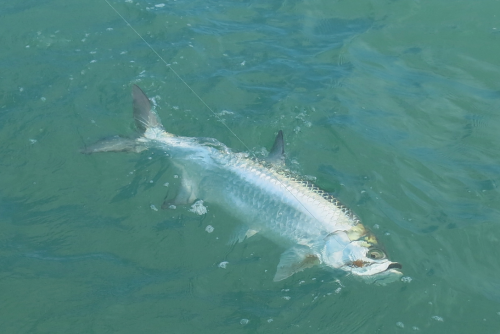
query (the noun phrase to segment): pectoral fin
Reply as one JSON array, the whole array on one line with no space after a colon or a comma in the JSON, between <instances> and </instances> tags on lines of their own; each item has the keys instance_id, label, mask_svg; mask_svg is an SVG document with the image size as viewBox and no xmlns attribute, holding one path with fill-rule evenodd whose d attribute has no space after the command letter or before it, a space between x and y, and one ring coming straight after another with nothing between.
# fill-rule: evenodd
<instances>
[{"instance_id":1,"label":"pectoral fin","mask_svg":"<svg viewBox=\"0 0 500 334\"><path fill-rule=\"evenodd\" d=\"M310 248L305 246L295 246L285 251L281 256L273 282L279 281L287 278L291 276L296 273L308 268L312 267L320 263L318 256L312 252Z\"/></svg>"}]
</instances>

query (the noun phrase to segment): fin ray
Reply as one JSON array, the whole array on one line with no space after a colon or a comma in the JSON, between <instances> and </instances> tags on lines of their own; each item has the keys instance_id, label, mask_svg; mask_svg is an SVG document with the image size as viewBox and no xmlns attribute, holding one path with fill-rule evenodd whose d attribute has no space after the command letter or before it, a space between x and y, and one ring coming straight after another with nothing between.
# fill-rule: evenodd
<instances>
[{"instance_id":1,"label":"fin ray","mask_svg":"<svg viewBox=\"0 0 500 334\"><path fill-rule=\"evenodd\" d=\"M81 153L86 154L90 154L104 152L134 152L138 153L142 151L147 149L146 145L140 142L135 139L126 138L118 136L111 137L102 139L95 143L85 148L81 149Z\"/></svg>"},{"instance_id":2,"label":"fin ray","mask_svg":"<svg viewBox=\"0 0 500 334\"><path fill-rule=\"evenodd\" d=\"M251 229L246 226L242 226L242 227L235 230L228 243L230 245L234 245L234 244L243 242L244 240L249 238L253 236L259 232L258 230Z\"/></svg>"},{"instance_id":3,"label":"fin ray","mask_svg":"<svg viewBox=\"0 0 500 334\"><path fill-rule=\"evenodd\" d=\"M168 209L172 205L186 205L193 204L197 198L198 188L196 184L191 180L187 178L185 173L183 173L176 196L173 199L169 198L168 193L162 205L162 209Z\"/></svg>"},{"instance_id":4,"label":"fin ray","mask_svg":"<svg viewBox=\"0 0 500 334\"><path fill-rule=\"evenodd\" d=\"M277 271L274 277L273 281L278 281L283 280L291 276L296 273L308 268L312 267L320 263L319 257L311 251L309 247L299 245L290 248L282 253L279 263L277 267Z\"/></svg>"},{"instance_id":5,"label":"fin ray","mask_svg":"<svg viewBox=\"0 0 500 334\"><path fill-rule=\"evenodd\" d=\"M161 123L157 115L153 112L151 108L151 104L149 99L143 91L137 85L133 85L132 89L133 103L133 114L136 126L141 133L143 133L149 128L162 127Z\"/></svg>"},{"instance_id":6,"label":"fin ray","mask_svg":"<svg viewBox=\"0 0 500 334\"><path fill-rule=\"evenodd\" d=\"M283 133L280 129L276 137L272 148L266 160L270 163L274 165L280 166L284 165L285 156L284 155L285 151L284 150L284 144Z\"/></svg>"}]
</instances>

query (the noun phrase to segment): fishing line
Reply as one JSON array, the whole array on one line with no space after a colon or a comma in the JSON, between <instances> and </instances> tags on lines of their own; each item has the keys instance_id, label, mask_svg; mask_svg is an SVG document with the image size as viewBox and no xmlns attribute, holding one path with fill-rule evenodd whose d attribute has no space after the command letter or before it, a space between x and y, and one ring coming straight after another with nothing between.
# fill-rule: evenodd
<instances>
[{"instance_id":1,"label":"fishing line","mask_svg":"<svg viewBox=\"0 0 500 334\"><path fill-rule=\"evenodd\" d=\"M238 137L212 109L182 78L171 66L170 64L166 62L162 56L156 51L128 21L107 1L109 0L104 0L121 18L145 43L159 58L175 75L194 95L199 99L216 118L236 137L243 145L248 151L250 151L249 147Z\"/></svg>"},{"instance_id":2,"label":"fishing line","mask_svg":"<svg viewBox=\"0 0 500 334\"><path fill-rule=\"evenodd\" d=\"M232 134L236 137L249 152L251 152L250 148L235 134L231 129L210 107L182 78L172 67L169 63L167 63L164 59L143 37L125 18L125 17L120 14L108 0L104 0L116 13L135 33L159 58L175 75L208 109L228 130ZM285 189L296 199L299 204L315 219L316 218L305 206L281 181L277 178L275 178L281 185Z\"/></svg>"}]
</instances>

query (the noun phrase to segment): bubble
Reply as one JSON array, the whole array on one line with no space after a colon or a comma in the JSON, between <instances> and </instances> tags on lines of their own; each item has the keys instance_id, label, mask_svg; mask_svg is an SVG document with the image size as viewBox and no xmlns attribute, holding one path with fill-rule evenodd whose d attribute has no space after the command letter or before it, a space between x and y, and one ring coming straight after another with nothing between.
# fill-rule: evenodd
<instances>
[{"instance_id":1,"label":"bubble","mask_svg":"<svg viewBox=\"0 0 500 334\"><path fill-rule=\"evenodd\" d=\"M397 327L404 328L405 327L403 323L401 322L397 322L396 325Z\"/></svg>"},{"instance_id":2,"label":"bubble","mask_svg":"<svg viewBox=\"0 0 500 334\"><path fill-rule=\"evenodd\" d=\"M169 182L167 182L163 184L163 186L168 187L169 186Z\"/></svg>"},{"instance_id":3,"label":"bubble","mask_svg":"<svg viewBox=\"0 0 500 334\"><path fill-rule=\"evenodd\" d=\"M432 319L440 322L443 322L444 320L442 317L435 315L431 317Z\"/></svg>"},{"instance_id":4,"label":"bubble","mask_svg":"<svg viewBox=\"0 0 500 334\"><path fill-rule=\"evenodd\" d=\"M220 263L219 263L218 267L224 269L226 269L228 263L229 263L228 261L224 261Z\"/></svg>"},{"instance_id":5,"label":"bubble","mask_svg":"<svg viewBox=\"0 0 500 334\"><path fill-rule=\"evenodd\" d=\"M412 278L408 276L405 276L400 279L400 280L405 283L410 283L412 280Z\"/></svg>"},{"instance_id":6,"label":"bubble","mask_svg":"<svg viewBox=\"0 0 500 334\"><path fill-rule=\"evenodd\" d=\"M246 318L242 319L241 318L240 323L242 325L247 325L249 323L249 319L244 319Z\"/></svg>"},{"instance_id":7,"label":"bubble","mask_svg":"<svg viewBox=\"0 0 500 334\"><path fill-rule=\"evenodd\" d=\"M203 204L203 200L198 200L192 205L190 210L188 211L195 213L199 215L202 215L207 213L207 209Z\"/></svg>"},{"instance_id":8,"label":"bubble","mask_svg":"<svg viewBox=\"0 0 500 334\"><path fill-rule=\"evenodd\" d=\"M214 227L210 225L208 225L205 229L206 232L211 233L214 231Z\"/></svg>"},{"instance_id":9,"label":"bubble","mask_svg":"<svg viewBox=\"0 0 500 334\"><path fill-rule=\"evenodd\" d=\"M154 204L151 204L150 207L152 210L157 211L158 211L158 210Z\"/></svg>"},{"instance_id":10,"label":"bubble","mask_svg":"<svg viewBox=\"0 0 500 334\"><path fill-rule=\"evenodd\" d=\"M266 321L269 323L273 322L274 320L271 318L270 318Z\"/></svg>"},{"instance_id":11,"label":"bubble","mask_svg":"<svg viewBox=\"0 0 500 334\"><path fill-rule=\"evenodd\" d=\"M411 328L415 331L421 330L418 328L420 327L415 326L414 326Z\"/></svg>"},{"instance_id":12,"label":"bubble","mask_svg":"<svg viewBox=\"0 0 500 334\"><path fill-rule=\"evenodd\" d=\"M289 300L292 298L289 296L283 296L282 298L288 301Z\"/></svg>"},{"instance_id":13,"label":"bubble","mask_svg":"<svg viewBox=\"0 0 500 334\"><path fill-rule=\"evenodd\" d=\"M234 114L234 112L227 110L222 110L221 112L216 115L222 116L225 115L230 115Z\"/></svg>"}]
</instances>

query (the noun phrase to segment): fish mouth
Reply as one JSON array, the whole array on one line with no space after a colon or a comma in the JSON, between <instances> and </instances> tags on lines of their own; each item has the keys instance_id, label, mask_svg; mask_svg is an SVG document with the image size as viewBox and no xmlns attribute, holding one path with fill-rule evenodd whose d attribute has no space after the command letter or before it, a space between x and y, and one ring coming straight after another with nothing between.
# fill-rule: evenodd
<instances>
[{"instance_id":1,"label":"fish mouth","mask_svg":"<svg viewBox=\"0 0 500 334\"><path fill-rule=\"evenodd\" d=\"M392 262L387 268L385 271L392 269L402 269L402 265L400 263L396 262Z\"/></svg>"},{"instance_id":2,"label":"fish mouth","mask_svg":"<svg viewBox=\"0 0 500 334\"><path fill-rule=\"evenodd\" d=\"M400 270L403 266L397 262L391 262L384 271L378 273L366 278L366 283L371 283L376 285L385 286L385 285L398 280L403 274Z\"/></svg>"},{"instance_id":3,"label":"fish mouth","mask_svg":"<svg viewBox=\"0 0 500 334\"><path fill-rule=\"evenodd\" d=\"M383 286L396 281L400 279L404 275L400 270L402 267L402 265L396 262L390 262L385 269L379 267L377 271L373 272L358 273L351 271L352 274L354 274L354 277L358 278L365 282L365 283Z\"/></svg>"}]
</instances>

